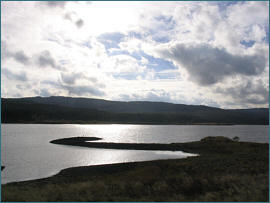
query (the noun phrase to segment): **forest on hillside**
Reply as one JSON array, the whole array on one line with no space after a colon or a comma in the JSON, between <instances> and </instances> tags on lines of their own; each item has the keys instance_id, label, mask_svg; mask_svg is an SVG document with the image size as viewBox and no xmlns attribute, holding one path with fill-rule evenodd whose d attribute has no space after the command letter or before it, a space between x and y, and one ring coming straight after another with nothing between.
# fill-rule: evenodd
<instances>
[{"instance_id":1,"label":"forest on hillside","mask_svg":"<svg viewBox=\"0 0 270 203\"><path fill-rule=\"evenodd\" d=\"M172 107L171 103L139 102L136 103L137 109L150 109L145 107L145 105L156 105L156 111L153 107L151 111L134 111L134 109L127 110L129 109L128 102L126 109L117 111L115 106L112 111L108 111L111 107L107 108L100 106L100 109L93 109L98 107L88 106L83 108L78 105L75 107L71 107L67 105L51 104L47 104L44 102L34 102L29 100L17 99L5 99L1 98L1 123L89 123L108 123L131 124L211 124L258 124L269 125L269 109L257 109L235 110L226 110L202 106L195 106L181 105ZM113 105L118 105L120 110L123 103L115 101ZM134 106L134 103L129 103L133 106ZM165 110L159 110L163 108ZM103 108L104 110L99 110Z\"/></svg>"}]
</instances>

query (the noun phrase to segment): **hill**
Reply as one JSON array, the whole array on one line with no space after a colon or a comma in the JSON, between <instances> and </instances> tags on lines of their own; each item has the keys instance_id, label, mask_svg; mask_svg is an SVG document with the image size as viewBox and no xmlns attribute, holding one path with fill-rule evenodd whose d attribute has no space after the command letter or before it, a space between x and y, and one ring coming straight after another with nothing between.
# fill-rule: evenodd
<instances>
[{"instance_id":1,"label":"hill","mask_svg":"<svg viewBox=\"0 0 270 203\"><path fill-rule=\"evenodd\" d=\"M144 101L130 102L112 101L97 99L62 97L29 97L27 98L12 99L10 98L1 98L1 107L2 123L87 123L122 123L145 124L193 124L204 123L209 124L213 123L218 124L260 124L269 125L269 108L251 109L240 109L228 110L204 106L176 104L161 102L152 102Z\"/></svg>"}]
</instances>

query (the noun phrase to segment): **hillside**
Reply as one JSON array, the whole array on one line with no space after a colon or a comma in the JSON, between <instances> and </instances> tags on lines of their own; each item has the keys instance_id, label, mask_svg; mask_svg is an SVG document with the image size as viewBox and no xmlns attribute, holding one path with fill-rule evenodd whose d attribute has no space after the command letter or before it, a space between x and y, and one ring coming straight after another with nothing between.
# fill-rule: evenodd
<instances>
[{"instance_id":1,"label":"hillside","mask_svg":"<svg viewBox=\"0 0 270 203\"><path fill-rule=\"evenodd\" d=\"M176 104L161 102L130 102L110 101L97 99L62 97L28 97L30 98L9 99L1 98L1 107L2 123L87 123L123 123L146 124L196 124L200 123L235 124L269 124L269 109L264 108L256 109L244 109L226 110L218 108L203 106Z\"/></svg>"}]
</instances>

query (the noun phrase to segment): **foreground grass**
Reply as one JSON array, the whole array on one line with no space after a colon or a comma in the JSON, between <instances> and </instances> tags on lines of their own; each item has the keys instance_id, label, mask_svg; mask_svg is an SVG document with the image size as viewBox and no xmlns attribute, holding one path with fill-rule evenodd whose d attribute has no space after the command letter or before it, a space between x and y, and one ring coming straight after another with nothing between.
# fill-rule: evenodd
<instances>
[{"instance_id":1,"label":"foreground grass","mask_svg":"<svg viewBox=\"0 0 270 203\"><path fill-rule=\"evenodd\" d=\"M40 201L52 202L63 201L84 201L104 202L115 201L119 202L144 201L173 201L182 202L186 201L209 202L217 201L232 202L236 201L245 202L268 202L269 198L269 144L264 144L240 142L235 142L226 138L221 137L213 138L208 137L199 142L195 142L182 144L174 144L187 151L200 153L200 156L184 159L151 161L145 162L117 164L97 166L81 167L66 169L55 176L49 178L31 181L7 184L2 186L2 201Z\"/></svg>"}]
</instances>

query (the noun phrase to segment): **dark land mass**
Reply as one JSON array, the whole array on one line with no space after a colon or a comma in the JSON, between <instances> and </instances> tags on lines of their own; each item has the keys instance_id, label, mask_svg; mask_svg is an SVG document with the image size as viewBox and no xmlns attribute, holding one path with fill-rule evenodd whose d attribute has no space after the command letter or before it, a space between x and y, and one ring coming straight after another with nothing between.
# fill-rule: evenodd
<instances>
[{"instance_id":1,"label":"dark land mass","mask_svg":"<svg viewBox=\"0 0 270 203\"><path fill-rule=\"evenodd\" d=\"M205 148L208 147L204 145L206 144L208 145L211 140L209 139L219 139L217 138L206 138L202 140L203 142L180 143L163 144L151 143L119 143L97 142L91 142L96 140L100 140L103 138L91 137L72 137L70 138L63 138L50 141L50 143L55 144L66 145L77 146L95 148L116 149L120 149L141 150L155 150L176 151L180 151L196 153L204 153L204 149L205 150L209 153L209 150ZM233 141L228 138L227 141L224 137L224 142L225 141L229 142ZM204 141L208 139L208 143ZM213 145L212 148L214 147Z\"/></svg>"},{"instance_id":2,"label":"dark land mass","mask_svg":"<svg viewBox=\"0 0 270 203\"><path fill-rule=\"evenodd\" d=\"M76 167L63 170L58 174L48 178L2 185L1 192L1 197L3 202L10 201L16 202L21 201L34 202L107 202L111 201L122 202L144 201L149 202L167 202L171 201L176 202L238 202L269 202L269 144L242 142L238 142L222 137L206 137L200 141L187 143L175 143L180 147L177 149L186 149L187 152L199 153L201 155L184 159L163 160L105 165L80 167ZM86 141L80 138L75 138L64 141L82 143ZM172 145L168 144L169 148L174 149Z\"/></svg>"},{"instance_id":3,"label":"dark land mass","mask_svg":"<svg viewBox=\"0 0 270 203\"><path fill-rule=\"evenodd\" d=\"M31 98L7 99L1 97L1 123L46 123L50 124L73 123L89 124L98 123L136 124L220 124L224 125L235 124L248 124L269 125L269 108L247 109L238 109L228 110L204 106L176 104L161 102L130 102L110 101L98 99L59 97L33 97Z\"/></svg>"},{"instance_id":4,"label":"dark land mass","mask_svg":"<svg viewBox=\"0 0 270 203\"><path fill-rule=\"evenodd\" d=\"M57 139L49 142L51 143L60 144L64 143L62 144L71 145L73 142L73 144L80 143L87 143L87 141L93 141L100 140L103 138L93 137L71 137L67 138Z\"/></svg>"}]
</instances>

